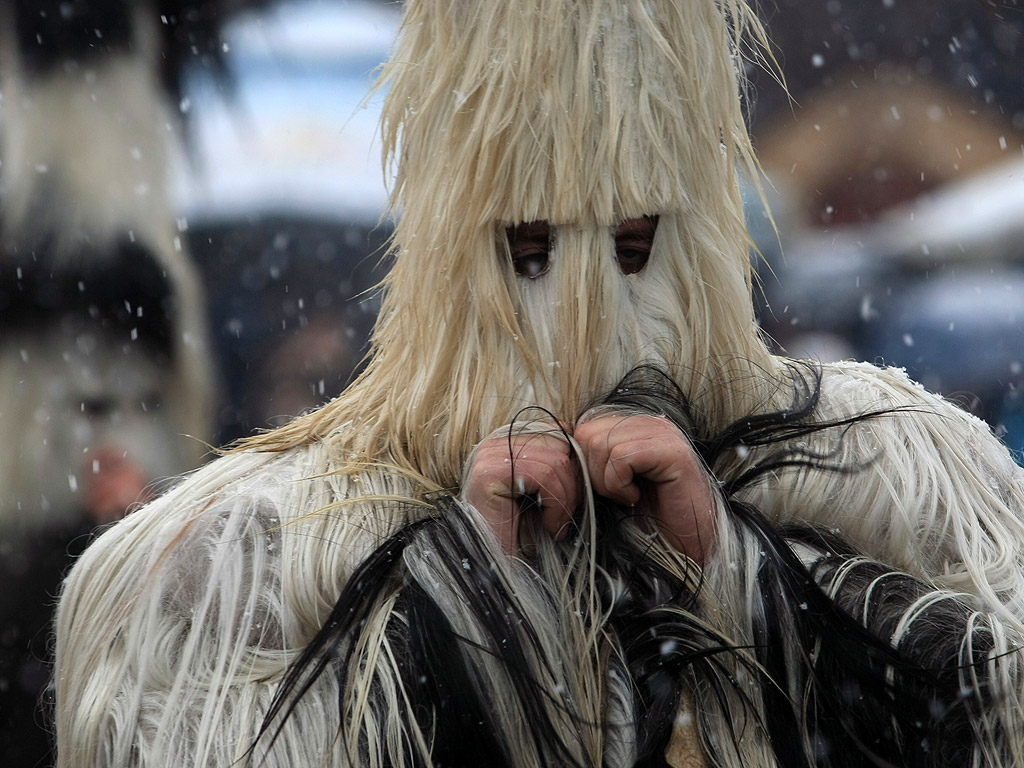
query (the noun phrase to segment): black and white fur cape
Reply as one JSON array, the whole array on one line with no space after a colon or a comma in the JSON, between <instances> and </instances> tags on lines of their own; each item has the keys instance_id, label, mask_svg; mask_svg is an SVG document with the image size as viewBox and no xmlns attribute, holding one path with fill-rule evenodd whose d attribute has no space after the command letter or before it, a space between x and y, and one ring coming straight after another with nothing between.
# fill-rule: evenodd
<instances>
[{"instance_id":1,"label":"black and white fur cape","mask_svg":"<svg viewBox=\"0 0 1024 768\"><path fill-rule=\"evenodd\" d=\"M1020 642L972 597L943 589L864 555L828 531L800 525L774 525L737 493L783 467L853 474L863 469L808 450L786 448L739 473L716 471L721 505L718 537L705 574L666 546L639 509L625 510L598 498L576 517L574 534L560 544L541 534L536 516L524 515L524 525L536 525L536 550L526 559L507 558L477 513L454 496L438 496L433 513L397 531L361 562L323 625L290 669L265 719L257 749L277 737L297 703L323 674L337 677L341 742L352 763L403 766L664 766L674 730L696 730L706 765L949 766L1020 764ZM882 411L825 424L811 422L821 376L809 370L789 410L740 421L714 436L694 436L684 395L655 370L635 370L604 403L610 409L667 415L692 441L706 467L719 471L735 451L787 442L826 429L840 434L857 421L901 417Z\"/></svg>"}]
</instances>

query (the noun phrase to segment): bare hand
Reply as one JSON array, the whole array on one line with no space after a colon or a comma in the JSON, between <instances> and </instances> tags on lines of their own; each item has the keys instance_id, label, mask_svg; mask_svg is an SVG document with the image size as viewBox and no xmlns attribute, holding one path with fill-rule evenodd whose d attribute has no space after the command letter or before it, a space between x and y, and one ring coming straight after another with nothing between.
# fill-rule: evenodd
<instances>
[{"instance_id":1,"label":"bare hand","mask_svg":"<svg viewBox=\"0 0 1024 768\"><path fill-rule=\"evenodd\" d=\"M520 539L520 519L525 507L537 505L544 529L557 539L562 538L582 497L579 469L558 426L552 425L548 432L520 432L513 425L510 450L509 427L504 428L479 444L475 452L464 488L464 498L483 515L498 537L505 553L519 554L523 545Z\"/></svg>"},{"instance_id":2,"label":"bare hand","mask_svg":"<svg viewBox=\"0 0 1024 768\"><path fill-rule=\"evenodd\" d=\"M574 436L587 460L587 470L595 493L627 506L637 505L643 496L661 531L672 545L699 564L703 563L714 538L714 504L708 475L685 435L667 418L650 415L607 414L585 420L576 427Z\"/></svg>"}]
</instances>

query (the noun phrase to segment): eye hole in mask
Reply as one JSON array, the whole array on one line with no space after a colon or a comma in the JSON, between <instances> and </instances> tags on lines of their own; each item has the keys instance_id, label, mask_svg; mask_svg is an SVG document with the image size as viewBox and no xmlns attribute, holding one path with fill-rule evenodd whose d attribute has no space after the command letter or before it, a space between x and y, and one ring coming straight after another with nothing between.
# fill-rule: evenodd
<instances>
[{"instance_id":1,"label":"eye hole in mask","mask_svg":"<svg viewBox=\"0 0 1024 768\"><path fill-rule=\"evenodd\" d=\"M551 228L547 221L540 220L523 223L508 227L506 231L512 264L516 274L529 279L534 279L546 273L550 267L550 254L552 246Z\"/></svg>"},{"instance_id":2,"label":"eye hole in mask","mask_svg":"<svg viewBox=\"0 0 1024 768\"><path fill-rule=\"evenodd\" d=\"M635 274L643 270L649 259L658 222L658 216L647 215L640 217L623 221L617 228L614 235L616 256L620 270L625 275Z\"/></svg>"}]
</instances>

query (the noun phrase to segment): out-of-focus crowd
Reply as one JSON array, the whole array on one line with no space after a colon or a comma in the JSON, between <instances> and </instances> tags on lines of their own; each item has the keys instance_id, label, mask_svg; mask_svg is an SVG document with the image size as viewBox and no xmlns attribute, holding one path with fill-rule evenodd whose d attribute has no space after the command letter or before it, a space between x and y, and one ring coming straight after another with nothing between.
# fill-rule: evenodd
<instances>
[{"instance_id":1,"label":"out-of-focus crowd","mask_svg":"<svg viewBox=\"0 0 1024 768\"><path fill-rule=\"evenodd\" d=\"M0 0L0 496L0 763L14 767L48 765L49 623L62 572L94 535L207 458L214 447L280 422L332 398L358 370L379 300L373 290L384 272L388 228L358 192L334 205L305 192L301 204L281 196L217 207L221 187L204 182L199 162L200 121L213 93L232 116L229 134L243 147L259 127L239 95L243 81L292 73L308 85L338 61L314 52L333 49L323 30L370 25L385 40L395 32L396 9L378 2L308 3L73 0ZM749 119L766 177L744 189L763 300L758 307L761 324L782 352L821 359L852 358L907 367L912 376L977 412L1017 451L1024 451L1024 74L1024 7L1018 2L895 0L870 4L836 0L776 0L762 8L779 69L750 61ZM306 149L315 134L345 153L345 120L312 126L313 118L286 104L275 107L293 145ZM319 25L320 40L273 45L288 17L327 12L340 15L340 26ZM364 85L388 48L384 43L352 53ZM321 82L312 98L329 101L333 92ZM245 57L245 40L264 53ZM789 96L771 73L782 72Z\"/></svg>"}]
</instances>

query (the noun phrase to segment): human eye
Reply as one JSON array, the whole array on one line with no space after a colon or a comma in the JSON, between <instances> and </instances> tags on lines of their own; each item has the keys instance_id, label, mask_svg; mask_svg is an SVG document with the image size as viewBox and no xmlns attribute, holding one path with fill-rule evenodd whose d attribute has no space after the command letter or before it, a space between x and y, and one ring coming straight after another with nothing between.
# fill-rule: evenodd
<instances>
[{"instance_id":1,"label":"human eye","mask_svg":"<svg viewBox=\"0 0 1024 768\"><path fill-rule=\"evenodd\" d=\"M638 273L645 267L649 259L658 222L658 217L647 215L642 217L624 220L617 228L615 234L615 244L616 256L621 273L628 275Z\"/></svg>"},{"instance_id":2,"label":"human eye","mask_svg":"<svg viewBox=\"0 0 1024 768\"><path fill-rule=\"evenodd\" d=\"M506 231L513 268L517 275L530 279L534 279L546 273L550 269L551 230L547 221L535 221L523 223L508 227Z\"/></svg>"}]
</instances>

